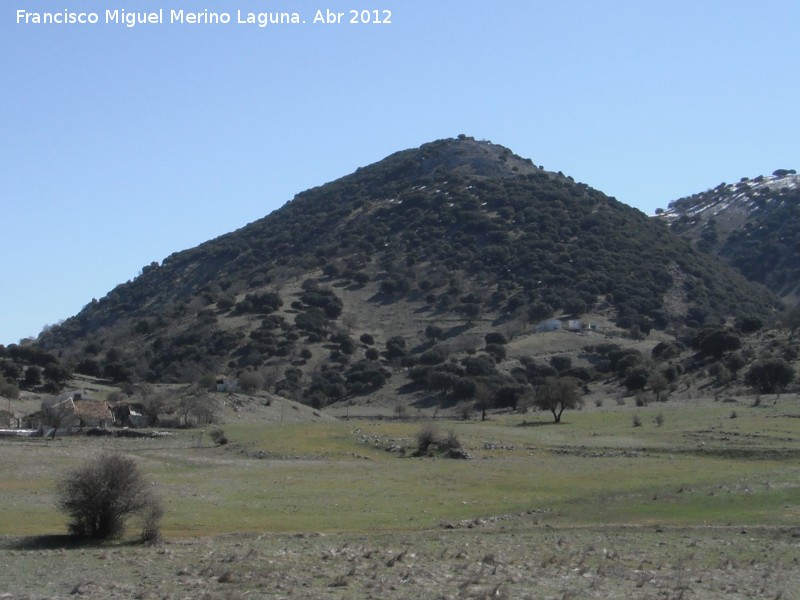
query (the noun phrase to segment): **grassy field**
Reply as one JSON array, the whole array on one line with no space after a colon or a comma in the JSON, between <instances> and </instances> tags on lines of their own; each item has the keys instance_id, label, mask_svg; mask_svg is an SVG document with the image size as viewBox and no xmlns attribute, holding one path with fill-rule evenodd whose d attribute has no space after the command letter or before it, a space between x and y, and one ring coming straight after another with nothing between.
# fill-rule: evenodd
<instances>
[{"instance_id":1,"label":"grassy field","mask_svg":"<svg viewBox=\"0 0 800 600\"><path fill-rule=\"evenodd\" d=\"M553 424L546 413L500 415L487 422L435 420L442 434L453 431L473 460L414 457L416 432L427 422L386 420L343 421L280 425L254 421L225 424L229 444L215 447L208 436L192 430L159 439L73 438L0 442L0 529L5 548L0 591L21 596L66 596L73 592L99 596L151 597L418 597L422 589L435 591L430 597L615 597L616 593L638 598L791 597L800 548L800 400L787 395L752 406L752 397L733 402L677 401L638 408L614 405L566 413L562 424ZM72 547L62 536L66 523L53 504L53 482L89 456L112 448L133 456L159 490L166 506L162 546L140 547L130 539L95 547ZM717 573L739 591L728 589L704 572ZM71 560L88 566L79 573L68 567Z\"/></svg>"}]
</instances>

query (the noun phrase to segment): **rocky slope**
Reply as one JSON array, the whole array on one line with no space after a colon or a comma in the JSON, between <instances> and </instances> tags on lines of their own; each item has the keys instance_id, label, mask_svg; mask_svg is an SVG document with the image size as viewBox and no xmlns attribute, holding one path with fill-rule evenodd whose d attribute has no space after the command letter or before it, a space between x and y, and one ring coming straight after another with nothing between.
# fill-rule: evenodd
<instances>
[{"instance_id":1,"label":"rocky slope","mask_svg":"<svg viewBox=\"0 0 800 600\"><path fill-rule=\"evenodd\" d=\"M671 203L668 210L661 212L657 218L667 223L673 232L688 239L701 251L718 256L749 279L764 285L776 294L790 300L797 299L800 282L800 179L793 170L780 169L769 176L760 176L753 179L744 178L736 184L721 184L710 190Z\"/></svg>"}]
</instances>

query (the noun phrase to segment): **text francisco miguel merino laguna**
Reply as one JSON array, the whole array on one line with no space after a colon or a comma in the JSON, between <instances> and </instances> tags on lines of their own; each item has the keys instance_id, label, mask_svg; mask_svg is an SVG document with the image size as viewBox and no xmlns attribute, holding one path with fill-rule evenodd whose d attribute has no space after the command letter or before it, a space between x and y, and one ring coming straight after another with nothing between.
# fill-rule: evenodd
<instances>
[{"instance_id":1,"label":"text francisco miguel merino laguna","mask_svg":"<svg viewBox=\"0 0 800 600\"><path fill-rule=\"evenodd\" d=\"M101 12L75 12L67 9L57 12L35 12L20 9L16 11L16 24L31 25L94 25L99 23L124 25L130 28L140 25L151 24L164 24L213 25L220 24L225 25L231 23L256 25L263 28L271 24L299 24L304 22L297 12L250 12L237 10L234 18L230 12L215 12L207 10L196 12L179 9L160 9L148 12L134 12L123 9L106 10ZM330 21L326 13L331 11L317 10L313 23Z\"/></svg>"}]
</instances>

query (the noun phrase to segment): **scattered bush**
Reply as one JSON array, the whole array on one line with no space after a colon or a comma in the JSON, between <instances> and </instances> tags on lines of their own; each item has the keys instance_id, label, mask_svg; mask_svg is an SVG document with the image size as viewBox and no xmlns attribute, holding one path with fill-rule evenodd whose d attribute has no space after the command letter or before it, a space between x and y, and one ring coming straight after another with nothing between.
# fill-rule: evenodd
<instances>
[{"instance_id":1,"label":"scattered bush","mask_svg":"<svg viewBox=\"0 0 800 600\"><path fill-rule=\"evenodd\" d=\"M498 332L491 332L484 335L484 340L487 345L492 344L498 344L503 345L507 343L507 339L502 333Z\"/></svg>"},{"instance_id":2,"label":"scattered bush","mask_svg":"<svg viewBox=\"0 0 800 600\"><path fill-rule=\"evenodd\" d=\"M426 327L425 332L425 336L430 340L434 341L443 337L444 333L441 327L431 324Z\"/></svg>"},{"instance_id":3,"label":"scattered bush","mask_svg":"<svg viewBox=\"0 0 800 600\"><path fill-rule=\"evenodd\" d=\"M462 362L467 375L472 376L489 376L494 374L497 372L495 360L489 354L472 357L467 357Z\"/></svg>"},{"instance_id":4,"label":"scattered bush","mask_svg":"<svg viewBox=\"0 0 800 600\"><path fill-rule=\"evenodd\" d=\"M498 362L503 360L506 358L507 352L505 346L500 344L487 344L485 348L486 353L492 356Z\"/></svg>"},{"instance_id":5,"label":"scattered bush","mask_svg":"<svg viewBox=\"0 0 800 600\"><path fill-rule=\"evenodd\" d=\"M441 348L435 347L423 353L419 358L419 363L425 365L435 365L440 364L446 360L447 356L446 352Z\"/></svg>"},{"instance_id":6,"label":"scattered bush","mask_svg":"<svg viewBox=\"0 0 800 600\"><path fill-rule=\"evenodd\" d=\"M569 370L572 366L572 361L570 357L565 355L558 355L550 358L550 364L554 369L560 373Z\"/></svg>"},{"instance_id":7,"label":"scattered bush","mask_svg":"<svg viewBox=\"0 0 800 600\"><path fill-rule=\"evenodd\" d=\"M720 358L724 355L739 349L741 346L741 340L736 333L723 327L707 328L700 331L697 335L694 341L694 345L704 354Z\"/></svg>"},{"instance_id":8,"label":"scattered bush","mask_svg":"<svg viewBox=\"0 0 800 600\"><path fill-rule=\"evenodd\" d=\"M685 350L685 346L679 342L661 341L651 350L651 355L654 359L661 360L666 360L678 357Z\"/></svg>"}]
</instances>

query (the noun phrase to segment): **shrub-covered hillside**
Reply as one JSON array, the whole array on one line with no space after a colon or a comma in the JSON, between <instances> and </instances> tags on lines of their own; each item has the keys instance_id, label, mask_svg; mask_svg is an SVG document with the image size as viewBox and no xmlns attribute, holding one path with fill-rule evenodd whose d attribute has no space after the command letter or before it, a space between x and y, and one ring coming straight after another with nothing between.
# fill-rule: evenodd
<instances>
[{"instance_id":1,"label":"shrub-covered hillside","mask_svg":"<svg viewBox=\"0 0 800 600\"><path fill-rule=\"evenodd\" d=\"M185 381L222 373L260 372L272 390L310 400L329 402L379 389L409 354L419 358L443 338L469 347L476 335L507 332L510 321L526 326L547 318L601 311L622 327L643 332L705 321L715 316L764 317L776 308L776 299L674 235L662 223L560 173L548 172L500 146L459 136L397 153L329 184L303 192L274 213L233 232L145 267L140 276L87 305L80 313L41 335L38 344L59 354L62 362L77 371L118 380ZM424 358L431 366L448 362L434 354ZM495 347L494 362L501 360L499 344L486 341L486 348Z\"/></svg>"},{"instance_id":2,"label":"shrub-covered hillside","mask_svg":"<svg viewBox=\"0 0 800 600\"><path fill-rule=\"evenodd\" d=\"M666 220L674 232L692 241L698 249L718 256L750 280L764 285L777 295L787 298L797 298L800 284L800 179L793 170L779 169L770 176L760 176L753 179L745 178L735 184L721 184L713 189L671 203L668 210L660 214L660 218Z\"/></svg>"}]
</instances>

